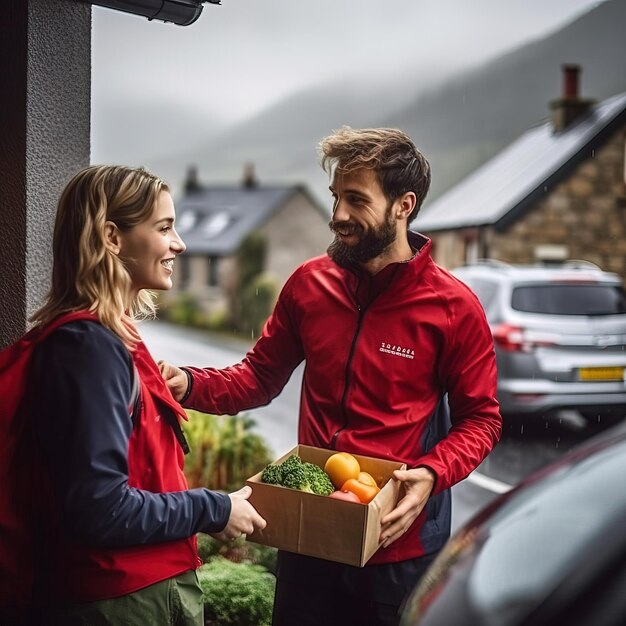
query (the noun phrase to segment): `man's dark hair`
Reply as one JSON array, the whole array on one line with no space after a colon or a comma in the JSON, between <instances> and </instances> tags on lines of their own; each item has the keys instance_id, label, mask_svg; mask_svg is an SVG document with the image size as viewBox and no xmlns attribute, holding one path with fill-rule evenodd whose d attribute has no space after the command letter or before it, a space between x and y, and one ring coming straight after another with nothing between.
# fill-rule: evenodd
<instances>
[{"instance_id":1,"label":"man's dark hair","mask_svg":"<svg viewBox=\"0 0 626 626\"><path fill-rule=\"evenodd\" d=\"M384 128L372 129L355 129L345 126L322 140L319 145L320 160L323 168L330 175L334 168L341 173L347 173L362 168L373 170L376 174L384 194L391 202L407 192L413 192L416 196L416 205L408 219L408 224L416 217L429 189L431 176L429 163L412 141L405 133L397 129Z\"/></svg>"}]
</instances>

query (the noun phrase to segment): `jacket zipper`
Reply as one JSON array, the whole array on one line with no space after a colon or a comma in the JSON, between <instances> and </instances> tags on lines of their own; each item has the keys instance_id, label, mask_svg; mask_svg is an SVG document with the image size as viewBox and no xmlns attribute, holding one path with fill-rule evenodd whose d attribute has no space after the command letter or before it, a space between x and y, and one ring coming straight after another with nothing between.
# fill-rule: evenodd
<instances>
[{"instance_id":1,"label":"jacket zipper","mask_svg":"<svg viewBox=\"0 0 626 626\"><path fill-rule=\"evenodd\" d=\"M347 399L351 376L351 364L354 354L356 345L366 308L361 306L359 303L356 307L358 314L357 324L353 338L348 359L346 363L345 376L345 384L341 402L344 416L344 423L343 427L336 431L332 437L330 445L331 449L336 449L337 440L340 434L348 426Z\"/></svg>"}]
</instances>

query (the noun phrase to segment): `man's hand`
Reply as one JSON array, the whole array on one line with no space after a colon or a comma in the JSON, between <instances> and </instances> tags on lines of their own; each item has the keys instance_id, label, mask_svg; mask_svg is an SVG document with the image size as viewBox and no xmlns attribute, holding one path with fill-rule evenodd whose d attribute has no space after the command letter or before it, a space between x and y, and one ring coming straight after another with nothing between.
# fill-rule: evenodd
<instances>
[{"instance_id":1,"label":"man's hand","mask_svg":"<svg viewBox=\"0 0 626 626\"><path fill-rule=\"evenodd\" d=\"M251 504L247 501L252 492L251 487L247 486L233 493L229 494L231 501L231 511L229 519L224 529L218 533L211 533L212 537L225 541L235 539L239 537L243 534L250 534L256 529L260 530L266 527L266 522L258 513Z\"/></svg>"},{"instance_id":2,"label":"man's hand","mask_svg":"<svg viewBox=\"0 0 626 626\"><path fill-rule=\"evenodd\" d=\"M404 490L404 496L399 501L396 507L381 520L381 540L383 547L386 547L403 535L423 510L429 498L435 483L435 475L430 469L422 467L409 470L397 470L393 472L393 478L401 482Z\"/></svg>"},{"instance_id":3,"label":"man's hand","mask_svg":"<svg viewBox=\"0 0 626 626\"><path fill-rule=\"evenodd\" d=\"M187 392L188 382L187 374L181 369L164 361L159 361L158 365L160 372L172 394L175 400L179 401L185 394Z\"/></svg>"}]
</instances>

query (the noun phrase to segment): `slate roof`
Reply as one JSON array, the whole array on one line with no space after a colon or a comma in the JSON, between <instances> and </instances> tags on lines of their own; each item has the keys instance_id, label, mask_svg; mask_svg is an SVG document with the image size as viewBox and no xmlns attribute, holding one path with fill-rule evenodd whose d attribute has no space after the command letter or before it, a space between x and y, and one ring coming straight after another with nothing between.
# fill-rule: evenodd
<instances>
[{"instance_id":1,"label":"slate roof","mask_svg":"<svg viewBox=\"0 0 626 626\"><path fill-rule=\"evenodd\" d=\"M490 225L501 228L511 223L529 206L536 201L582 160L593 156L594 147L626 121L626 93L622 93L593 106L587 114L560 133L554 133L551 122L547 122L530 129L506 148L455 186L424 207L410 227L415 230L424 232Z\"/></svg>"},{"instance_id":2,"label":"slate roof","mask_svg":"<svg viewBox=\"0 0 626 626\"><path fill-rule=\"evenodd\" d=\"M190 193L177 200L176 205L176 228L188 248L186 252L218 257L233 254L247 235L260 227L277 211L298 193L303 193L323 216L323 211L304 187L299 185L283 186L264 186L260 185L249 188L242 186L217 186L205 187Z\"/></svg>"}]
</instances>

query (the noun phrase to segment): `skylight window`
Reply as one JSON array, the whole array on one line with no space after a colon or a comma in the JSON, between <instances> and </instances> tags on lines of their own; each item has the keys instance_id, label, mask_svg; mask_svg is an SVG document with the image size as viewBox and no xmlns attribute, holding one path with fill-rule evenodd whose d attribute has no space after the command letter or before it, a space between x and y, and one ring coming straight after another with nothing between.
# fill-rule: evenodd
<instances>
[{"instance_id":1,"label":"skylight window","mask_svg":"<svg viewBox=\"0 0 626 626\"><path fill-rule=\"evenodd\" d=\"M209 237L214 237L222 233L230 223L231 219L228 213L223 211L211 215L206 219L202 227L203 233Z\"/></svg>"},{"instance_id":2,"label":"skylight window","mask_svg":"<svg viewBox=\"0 0 626 626\"><path fill-rule=\"evenodd\" d=\"M180 215L180 217L176 223L176 227L179 232L186 232L192 229L195 225L197 221L197 215L195 211L188 210Z\"/></svg>"}]
</instances>

